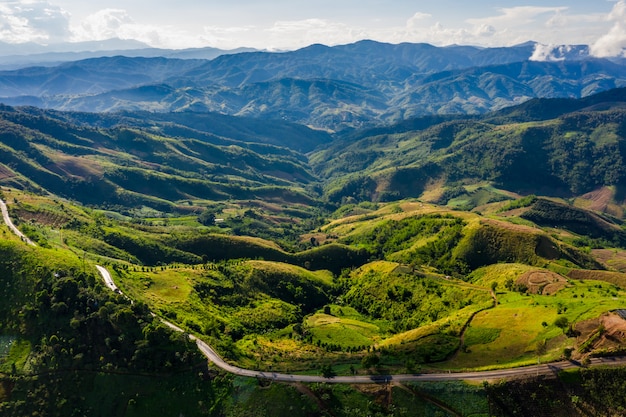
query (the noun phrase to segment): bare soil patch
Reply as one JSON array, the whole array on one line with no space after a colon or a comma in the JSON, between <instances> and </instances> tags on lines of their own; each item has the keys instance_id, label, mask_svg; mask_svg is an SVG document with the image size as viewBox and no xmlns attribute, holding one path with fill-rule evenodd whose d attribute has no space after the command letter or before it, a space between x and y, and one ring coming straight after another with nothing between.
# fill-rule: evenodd
<instances>
[{"instance_id":1,"label":"bare soil patch","mask_svg":"<svg viewBox=\"0 0 626 417\"><path fill-rule=\"evenodd\" d=\"M626 342L626 321L619 315L614 313L610 313L602 317L602 323L606 329L605 338L613 341L617 340L621 343Z\"/></svg>"},{"instance_id":2,"label":"bare soil patch","mask_svg":"<svg viewBox=\"0 0 626 417\"><path fill-rule=\"evenodd\" d=\"M601 349L607 351L622 349L626 346L626 321L619 315L613 312L609 312L597 318L577 323L575 329L578 333L576 344L580 346L599 332L600 336L594 338L594 340L588 351L592 352Z\"/></svg>"},{"instance_id":3,"label":"bare soil patch","mask_svg":"<svg viewBox=\"0 0 626 417\"><path fill-rule=\"evenodd\" d=\"M610 283L618 286L622 288L626 288L626 273L609 271L593 270L572 270L568 273L568 277L579 280L596 280Z\"/></svg>"},{"instance_id":4,"label":"bare soil patch","mask_svg":"<svg viewBox=\"0 0 626 417\"><path fill-rule=\"evenodd\" d=\"M521 275L516 281L516 285L523 285L527 287L529 293L535 294L550 295L554 294L563 288L567 286L567 279L553 272L544 270L537 270L533 271L529 271Z\"/></svg>"},{"instance_id":5,"label":"bare soil patch","mask_svg":"<svg viewBox=\"0 0 626 417\"><path fill-rule=\"evenodd\" d=\"M614 189L610 187L603 187L583 195L576 199L574 204L578 207L590 210L609 214L619 218L624 218L624 210L615 200L616 193Z\"/></svg>"},{"instance_id":6,"label":"bare soil patch","mask_svg":"<svg viewBox=\"0 0 626 417\"><path fill-rule=\"evenodd\" d=\"M596 249L592 251L592 255L599 261L608 267L616 270L620 272L626 272L626 251L617 250L613 249Z\"/></svg>"},{"instance_id":7,"label":"bare soil patch","mask_svg":"<svg viewBox=\"0 0 626 417\"><path fill-rule=\"evenodd\" d=\"M98 162L88 158L81 156L56 155L54 159L57 165L66 175L86 178L95 177L101 177L104 173L104 171Z\"/></svg>"},{"instance_id":8,"label":"bare soil patch","mask_svg":"<svg viewBox=\"0 0 626 417\"><path fill-rule=\"evenodd\" d=\"M56 228L61 228L70 221L70 217L62 213L43 210L35 211L22 210L18 209L14 211L16 215L21 221L28 222L32 222L37 224L44 225Z\"/></svg>"},{"instance_id":9,"label":"bare soil patch","mask_svg":"<svg viewBox=\"0 0 626 417\"><path fill-rule=\"evenodd\" d=\"M321 233L310 233L301 235L300 240L301 243L309 243L313 246L317 246L336 241L338 238L338 236L334 234Z\"/></svg>"},{"instance_id":10,"label":"bare soil patch","mask_svg":"<svg viewBox=\"0 0 626 417\"><path fill-rule=\"evenodd\" d=\"M605 212L608 206L612 201L614 197L614 191L607 187L603 187L601 188L590 192L583 195L579 198L580 204L582 207L587 209L601 212Z\"/></svg>"},{"instance_id":11,"label":"bare soil patch","mask_svg":"<svg viewBox=\"0 0 626 417\"><path fill-rule=\"evenodd\" d=\"M6 167L2 164L0 164L0 180L10 178L15 176L15 173L8 168Z\"/></svg>"}]
</instances>

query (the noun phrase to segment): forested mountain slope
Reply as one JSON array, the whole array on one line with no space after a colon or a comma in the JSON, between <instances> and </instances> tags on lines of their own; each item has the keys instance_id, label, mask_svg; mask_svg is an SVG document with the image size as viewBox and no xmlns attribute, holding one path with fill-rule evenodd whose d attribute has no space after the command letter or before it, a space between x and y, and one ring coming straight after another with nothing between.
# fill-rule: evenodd
<instances>
[{"instance_id":1,"label":"forested mountain slope","mask_svg":"<svg viewBox=\"0 0 626 417\"><path fill-rule=\"evenodd\" d=\"M389 200L408 197L419 197L428 189L466 185L486 181L513 192L561 196L581 195L603 186L614 186L621 190L626 179L626 90L619 89L578 101L558 100L538 100L482 117L443 121L427 119L421 124L403 124L401 128L377 129L357 135L350 135L311 155L311 165L320 176L328 180L327 194L330 201L339 201L348 197L358 200Z\"/></svg>"},{"instance_id":2,"label":"forested mountain slope","mask_svg":"<svg viewBox=\"0 0 626 417\"><path fill-rule=\"evenodd\" d=\"M262 134L254 144L170 124L167 128L174 129L169 134L161 132L156 122L148 129L133 128L127 124L107 129L87 126L83 120L78 124L61 120L81 119L80 115L49 114L32 109L17 109L3 106L0 113L0 157L3 184L49 192L87 204L135 207L145 205L167 211L187 200L270 199L292 201L310 201L303 188L315 181L303 155L286 147L263 143ZM284 133L284 141L315 140L321 136L304 128L295 128L288 125L282 130L270 124L269 131ZM237 135L242 135L245 129L232 129Z\"/></svg>"}]
</instances>

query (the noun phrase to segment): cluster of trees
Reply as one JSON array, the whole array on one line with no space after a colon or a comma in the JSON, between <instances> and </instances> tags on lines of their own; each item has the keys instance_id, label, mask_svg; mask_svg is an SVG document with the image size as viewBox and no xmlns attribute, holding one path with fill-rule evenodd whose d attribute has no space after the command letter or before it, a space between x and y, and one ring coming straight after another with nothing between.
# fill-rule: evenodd
<instances>
[{"instance_id":1,"label":"cluster of trees","mask_svg":"<svg viewBox=\"0 0 626 417\"><path fill-rule=\"evenodd\" d=\"M611 369L607 368L586 368L573 373L561 373L557 379L532 379L485 385L490 405L490 415L498 417L518 415L549 415L558 417L591 415L602 416L622 415L626 409L626 400L622 392L626 387L626 371L622 368Z\"/></svg>"},{"instance_id":2,"label":"cluster of trees","mask_svg":"<svg viewBox=\"0 0 626 417\"><path fill-rule=\"evenodd\" d=\"M463 236L463 230L465 223L461 218L449 215L434 214L407 218L400 220L386 220L365 233L354 235L343 240L347 243L365 247L375 257L397 261L407 264L416 265L429 265L437 268L446 273L453 274L465 271L465 266L462 261L453 257L452 250L459 242ZM424 245L413 247L415 242L426 237L430 238Z\"/></svg>"},{"instance_id":3,"label":"cluster of trees","mask_svg":"<svg viewBox=\"0 0 626 417\"><path fill-rule=\"evenodd\" d=\"M413 275L398 275L391 278L383 273L371 270L357 277L352 277L349 288L342 297L344 303L354 308L362 314L378 319L382 318L390 322L392 330L399 332L416 328L436 320L471 304L487 300L489 296L484 292L474 292L448 285L443 285L434 280L426 278L420 278Z\"/></svg>"},{"instance_id":4,"label":"cluster of trees","mask_svg":"<svg viewBox=\"0 0 626 417\"><path fill-rule=\"evenodd\" d=\"M300 274L287 268L255 267L246 262L224 261L216 264L206 275L206 279L194 284L194 290L201 299L222 307L223 314L212 322L212 327L219 326L222 332L226 331L236 341L247 334L262 333L275 329L283 328L292 323L299 323L305 314L316 310L328 302L332 289L330 285ZM206 334L211 334L214 330L205 324L204 328L198 329ZM296 326L295 333L302 335L301 326Z\"/></svg>"},{"instance_id":5,"label":"cluster of trees","mask_svg":"<svg viewBox=\"0 0 626 417\"><path fill-rule=\"evenodd\" d=\"M443 228L459 223L463 223L461 219L448 215L433 214L429 215L410 217L400 220L387 220L379 224L364 234L356 235L344 239L345 243L363 246L368 248L370 252L380 257L409 248L416 240L423 237L435 235L440 232Z\"/></svg>"},{"instance_id":6,"label":"cluster of trees","mask_svg":"<svg viewBox=\"0 0 626 417\"><path fill-rule=\"evenodd\" d=\"M521 217L532 221L542 226L553 227L561 227L581 235L582 242L597 243L605 242L613 246L622 247L626 247L626 232L613 223L610 218L603 218L598 215L592 213L578 208L555 202L542 198L538 198L529 210L522 214Z\"/></svg>"},{"instance_id":7,"label":"cluster of trees","mask_svg":"<svg viewBox=\"0 0 626 417\"><path fill-rule=\"evenodd\" d=\"M64 369L127 369L159 371L188 366L194 361L194 350L188 348L190 343L183 335L174 333L152 316L145 305L139 302L132 304L126 299L98 285L100 281L92 271L85 271L82 265L71 265L65 269L53 269L37 257L5 246L1 250L0 273L4 288L8 288L0 310L5 318L3 325L6 331L13 332L30 341L33 347L30 364L37 370Z\"/></svg>"},{"instance_id":8,"label":"cluster of trees","mask_svg":"<svg viewBox=\"0 0 626 417\"><path fill-rule=\"evenodd\" d=\"M151 314L146 305L140 302L131 303L128 299L105 288L97 274L76 258L49 259L48 252L41 250L26 250L23 246L9 242L0 242L0 316L4 317L0 325L0 332L15 335L20 342L25 341L30 351L25 363L13 363L12 369L19 384L28 385L28 391L41 395L27 400L18 392L13 400L0 404L0 415L73 415L85 405L85 392L72 384L83 380L85 375L104 373L131 375L144 374L169 375L178 372L190 370L206 363L191 341L184 334L172 331ZM42 378L30 377L31 373L42 374ZM74 375L73 379L67 379L67 375Z\"/></svg>"}]
</instances>

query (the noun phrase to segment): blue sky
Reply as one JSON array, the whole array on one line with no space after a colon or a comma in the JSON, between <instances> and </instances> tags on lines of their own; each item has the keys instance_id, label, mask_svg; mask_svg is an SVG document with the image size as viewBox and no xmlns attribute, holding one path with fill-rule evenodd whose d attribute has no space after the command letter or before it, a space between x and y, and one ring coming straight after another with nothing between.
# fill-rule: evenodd
<instances>
[{"instance_id":1,"label":"blue sky","mask_svg":"<svg viewBox=\"0 0 626 417\"><path fill-rule=\"evenodd\" d=\"M426 42L436 45L458 44L488 46L507 46L531 40L547 45L576 44L592 45L594 53L600 56L624 55L626 46L626 0L545 1L527 0L497 1L485 0L464 1L440 0L431 1L385 0L281 0L263 1L241 0L216 1L211 0L58 0L0 0L0 41L11 43L32 42L47 44L71 41L101 40L110 38L135 39L156 47L175 48L211 46L227 49L243 46L274 50L293 49L316 43L331 45L350 43L362 39L372 39L390 43L409 42Z\"/></svg>"}]
</instances>

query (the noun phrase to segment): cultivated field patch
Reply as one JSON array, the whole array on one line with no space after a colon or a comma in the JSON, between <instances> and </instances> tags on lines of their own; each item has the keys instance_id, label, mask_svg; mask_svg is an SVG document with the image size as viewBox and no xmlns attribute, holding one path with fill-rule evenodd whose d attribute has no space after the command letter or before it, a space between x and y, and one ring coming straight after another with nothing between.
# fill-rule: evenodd
<instances>
[{"instance_id":1,"label":"cultivated field patch","mask_svg":"<svg viewBox=\"0 0 626 417\"><path fill-rule=\"evenodd\" d=\"M516 285L520 286L524 286L527 288L529 293L548 295L554 294L563 288L567 285L567 280L562 276L547 270L536 270L532 271L529 271L521 275L516 281Z\"/></svg>"}]
</instances>

